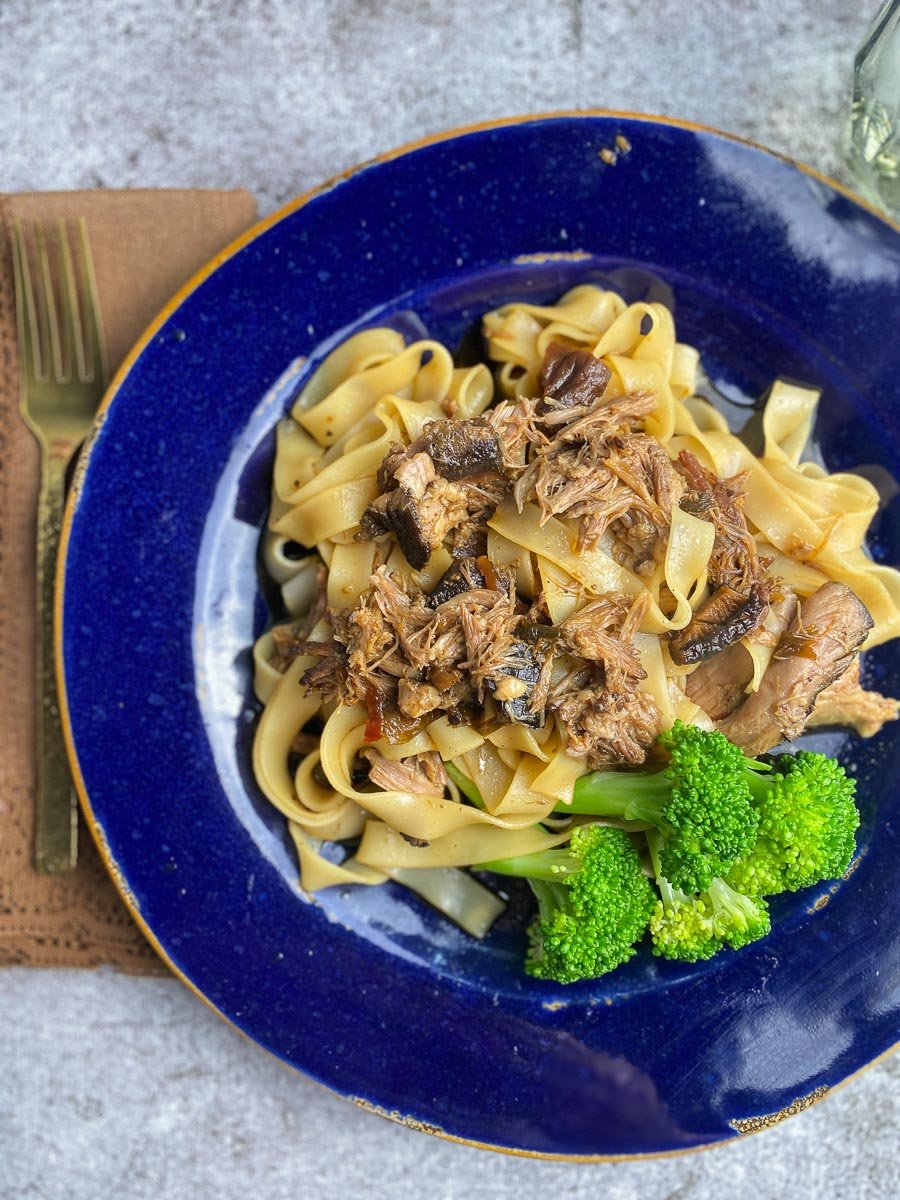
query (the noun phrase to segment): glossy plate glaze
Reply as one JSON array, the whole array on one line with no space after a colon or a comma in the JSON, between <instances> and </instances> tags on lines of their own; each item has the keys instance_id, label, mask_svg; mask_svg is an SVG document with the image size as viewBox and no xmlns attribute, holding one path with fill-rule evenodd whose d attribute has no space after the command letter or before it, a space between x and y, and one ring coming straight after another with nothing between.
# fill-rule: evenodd
<instances>
[{"instance_id":1,"label":"glossy plate glaze","mask_svg":"<svg viewBox=\"0 0 900 1200\"><path fill-rule=\"evenodd\" d=\"M866 464L886 496L872 545L880 560L900 563L898 384L900 234L846 194L786 161L713 132L640 117L598 114L535 118L448 135L368 166L294 204L244 238L189 286L151 328L113 386L68 518L61 634L70 739L83 800L102 849L128 902L170 965L228 1019L280 1058L349 1098L424 1130L496 1148L545 1155L601 1157L684 1150L723 1141L804 1106L892 1047L900 1024L898 734L831 742L860 773L863 817L858 863L845 881L776 903L771 937L697 967L659 962L644 952L609 978L564 989L522 977L522 927L507 915L484 943L473 942L398 887L331 890L312 903L302 895L283 820L258 794L248 765L254 724L249 647L269 617L259 593L255 553L267 506L274 426L314 363L350 332L385 320L466 346L483 310L518 296L548 302L577 281L610 279L631 299L649 295L674 305L680 338L698 345L713 386L733 405L746 406L780 373L823 388L817 442L832 469ZM883 690L900 692L900 652L888 646L871 654L869 669ZM612 167L599 156L619 134L633 147Z\"/></svg>"}]
</instances>

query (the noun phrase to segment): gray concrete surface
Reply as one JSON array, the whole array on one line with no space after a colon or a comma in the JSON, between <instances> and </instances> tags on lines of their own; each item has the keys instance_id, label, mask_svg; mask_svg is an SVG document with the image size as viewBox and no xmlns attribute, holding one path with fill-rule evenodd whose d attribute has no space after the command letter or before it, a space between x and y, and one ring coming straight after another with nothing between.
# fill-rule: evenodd
<instances>
[{"instance_id":1,"label":"gray concrete surface","mask_svg":"<svg viewBox=\"0 0 900 1200\"><path fill-rule=\"evenodd\" d=\"M833 173L838 166L838 131L852 57L876 0L619 0L615 3L523 0L387 1L143 0L127 3L51 0L0 0L0 186L2 190L133 185L250 186L265 211L360 159L437 129L504 114L581 106L602 106L669 113L748 135ZM879 1064L813 1109L741 1144L675 1160L594 1166L518 1161L428 1139L352 1108L287 1070L233 1032L175 981L125 978L111 973L18 971L0 972L0 1199L5 1200L135 1200L146 1197L357 1197L446 1200L464 1197L608 1197L612 1200L892 1198L900 1194L896 1147L900 1060Z\"/></svg>"}]
</instances>

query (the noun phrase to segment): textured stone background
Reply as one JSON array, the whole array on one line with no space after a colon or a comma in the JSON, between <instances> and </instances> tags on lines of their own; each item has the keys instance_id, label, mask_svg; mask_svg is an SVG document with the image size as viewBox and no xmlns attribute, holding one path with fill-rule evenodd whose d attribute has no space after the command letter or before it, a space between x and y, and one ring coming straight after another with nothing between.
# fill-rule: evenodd
<instances>
[{"instance_id":1,"label":"textured stone background","mask_svg":"<svg viewBox=\"0 0 900 1200\"><path fill-rule=\"evenodd\" d=\"M617 2L497 0L351 2L347 0L136 0L132 3L49 0L0 0L0 190L145 185L250 186L265 211L360 159L429 132L488 117L579 106L630 108L700 120L759 140L830 172L838 171L838 134L852 57L877 0L621 0ZM542 1163L491 1155L417 1135L356 1110L292 1073L226 1027L178 983L95 973L8 970L0 974L0 1199L5 1200L135 1200L146 1197L390 1197L394 1200L533 1197L668 1200L896 1197L900 1192L897 1152L900 1060L881 1063L815 1108L747 1142L680 1159L597 1166Z\"/></svg>"}]
</instances>

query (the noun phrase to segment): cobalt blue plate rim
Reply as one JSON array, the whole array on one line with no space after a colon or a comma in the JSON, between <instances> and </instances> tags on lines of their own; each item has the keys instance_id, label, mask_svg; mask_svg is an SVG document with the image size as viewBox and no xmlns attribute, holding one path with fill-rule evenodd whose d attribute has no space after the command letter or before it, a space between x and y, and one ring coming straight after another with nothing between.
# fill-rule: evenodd
<instances>
[{"instance_id":1,"label":"cobalt blue plate rim","mask_svg":"<svg viewBox=\"0 0 900 1200\"><path fill-rule=\"evenodd\" d=\"M365 1107L445 1138L518 1154L594 1160L683 1152L730 1140L799 1110L894 1048L900 1004L889 988L900 974L896 918L873 933L858 910L884 886L890 831L864 845L851 882L817 898L828 907L828 925L810 923L809 897L784 915L770 938L716 967L670 973L645 962L617 988L560 993L510 980L442 935L428 914L413 914L408 938L386 928L402 910L389 898L384 909L305 905L286 872L282 832L243 797L249 786L239 762L252 707L213 695L220 677L234 692L248 677L234 631L259 626L255 576L219 583L230 562L248 564L263 513L273 425L326 342L374 319L407 320L410 308L459 333L467 308L500 286L563 290L589 268L638 288L637 265L650 262L707 316L723 293L721 264L699 264L668 243L660 214L679 225L687 197L718 214L710 254L726 254L740 304L776 264L799 293L756 296L721 346L774 317L784 329L760 354L790 351L833 386L839 411L847 414L864 389L876 417L889 411L896 351L854 375L841 329L849 297L897 306L900 248L896 228L837 183L746 141L694 124L628 113L594 112L527 116L440 134L362 165L264 219L219 255L175 296L138 342L106 396L65 517L57 604L61 699L70 758L88 824L125 902L164 961L212 1008L282 1060ZM494 260L481 247L470 213L499 204L517 182L502 172L524 156L569 227L556 226L518 189L511 232ZM878 1006L845 968L825 1001L807 985L808 1026L779 991L819 978L821 955L842 950L849 931L876 940L860 968ZM601 188L642 219L650 254L636 252L630 217L612 230L616 253L586 254L580 243ZM341 320L318 330L312 320L352 266L357 287ZM828 272L837 314L825 311L813 337L803 308ZM403 205L433 218L425 245L396 222ZM614 167L598 157L621 132L634 147ZM831 1021L837 1049L819 1063L813 1034ZM836 244L803 244L805 219ZM410 266L385 264L378 248L407 251ZM207 457L198 463L194 412L200 411ZM441 1015L442 1038L422 1011L425 996ZM298 1004L318 1022L315 1038L297 1020ZM689 243L699 222L689 213L678 232ZM424 945L430 937L449 947L450 963ZM426 186L429 180L452 183L458 199ZM663 182L683 207L666 212ZM840 254L862 255L856 277ZM745 391L758 381L752 364L740 382ZM693 1014L694 1026L674 1020L675 1009ZM743 251L740 229L764 262ZM803 1063L786 1079L785 1055ZM299 970L301 954L317 965L311 973ZM711 1034L717 1022L734 1041ZM234 388L225 396L218 367ZM648 1046L649 1029L666 1043Z\"/></svg>"}]
</instances>

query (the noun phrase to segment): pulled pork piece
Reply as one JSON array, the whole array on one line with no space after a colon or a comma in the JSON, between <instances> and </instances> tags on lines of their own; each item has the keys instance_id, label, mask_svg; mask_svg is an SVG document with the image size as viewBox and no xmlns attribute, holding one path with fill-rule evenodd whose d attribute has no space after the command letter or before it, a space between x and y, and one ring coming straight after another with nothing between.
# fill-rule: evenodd
<instances>
[{"instance_id":1,"label":"pulled pork piece","mask_svg":"<svg viewBox=\"0 0 900 1200\"><path fill-rule=\"evenodd\" d=\"M371 576L372 598L400 652L395 661L375 662L376 668L399 676L408 674L410 667L423 671L432 667L454 665L464 652L464 643L457 623L446 614L438 614L427 606L426 599L421 593L411 597L385 567L381 567Z\"/></svg>"},{"instance_id":2,"label":"pulled pork piece","mask_svg":"<svg viewBox=\"0 0 900 1200\"><path fill-rule=\"evenodd\" d=\"M539 724L527 710L527 700L540 672L540 667L531 649L514 635L520 621L514 587L505 575L502 580L505 590L470 591L443 606L457 609L465 643L466 659L460 665L468 674L479 700L487 693L500 693L497 698L507 706L504 710L511 718L517 719L519 711L529 724ZM525 697L525 703L516 705L512 702L521 701Z\"/></svg>"},{"instance_id":3,"label":"pulled pork piece","mask_svg":"<svg viewBox=\"0 0 900 1200\"><path fill-rule=\"evenodd\" d=\"M743 512L744 501L743 476L724 479L703 467L692 453L682 450L676 466L689 489L680 502L683 509L711 522L716 530L707 575L713 595L687 628L673 636L671 653L675 663L687 664L703 660L757 630L767 617L773 584L767 570L769 560L761 558Z\"/></svg>"},{"instance_id":4,"label":"pulled pork piece","mask_svg":"<svg viewBox=\"0 0 900 1200\"><path fill-rule=\"evenodd\" d=\"M547 431L557 427L559 437L567 441L580 441L597 429L614 430L633 430L657 408L657 398L654 392L637 391L608 397L604 395L591 409L552 409L542 414L542 425Z\"/></svg>"},{"instance_id":5,"label":"pulled pork piece","mask_svg":"<svg viewBox=\"0 0 900 1200\"><path fill-rule=\"evenodd\" d=\"M496 432L505 468L514 472L521 470L525 463L527 452L530 446L547 446L551 438L544 431L537 411L540 401L532 399L523 399L516 403L505 401L489 410L486 418Z\"/></svg>"},{"instance_id":6,"label":"pulled pork piece","mask_svg":"<svg viewBox=\"0 0 900 1200\"><path fill-rule=\"evenodd\" d=\"M491 410L486 418L497 433L506 470L515 474L524 468L529 448L541 453L555 443L557 451L564 445L577 445L594 438L601 438L611 433L632 430L650 415L658 405L655 394L648 392L635 392L611 397L603 396L591 406L563 407L547 407L541 400L523 399L515 403L505 401Z\"/></svg>"},{"instance_id":7,"label":"pulled pork piece","mask_svg":"<svg viewBox=\"0 0 900 1200\"><path fill-rule=\"evenodd\" d=\"M371 727L381 729L385 712L397 714L393 729L399 739L404 729L409 730L415 723L396 710L397 680L409 674L411 664L405 648L428 623L433 615L421 598L414 599L381 567L371 576L371 587L352 609L328 609L328 616L334 632L334 641L317 651L326 657L303 675L302 682L306 688L347 704L366 704L369 714ZM315 652L308 645L307 652Z\"/></svg>"},{"instance_id":8,"label":"pulled pork piece","mask_svg":"<svg viewBox=\"0 0 900 1200\"><path fill-rule=\"evenodd\" d=\"M820 692L839 679L852 664L873 623L870 613L846 584L830 581L801 603L798 613L782 638L757 692L749 696L735 712L719 724L721 731L751 756L761 754L785 740L794 739L802 733Z\"/></svg>"},{"instance_id":9,"label":"pulled pork piece","mask_svg":"<svg viewBox=\"0 0 900 1200\"><path fill-rule=\"evenodd\" d=\"M431 684L401 677L398 682L398 694L397 701L398 707L404 715L413 718L418 718L433 712L442 707L442 700L441 693Z\"/></svg>"},{"instance_id":10,"label":"pulled pork piece","mask_svg":"<svg viewBox=\"0 0 900 1200\"><path fill-rule=\"evenodd\" d=\"M749 595L752 586L767 581L766 568L769 562L759 557L754 537L749 531L744 513L744 475L724 479L703 467L690 451L682 451L677 461L677 468L687 484L688 492L680 502L684 510L713 522L715 537L709 565L710 585L714 589L727 585L744 595Z\"/></svg>"},{"instance_id":11,"label":"pulled pork piece","mask_svg":"<svg viewBox=\"0 0 900 1200\"><path fill-rule=\"evenodd\" d=\"M818 726L852 726L862 738L870 738L879 732L885 723L900 718L900 702L874 691L865 690L860 683L859 659L857 658L840 678L823 690L816 699L815 706L807 723L807 728Z\"/></svg>"},{"instance_id":12,"label":"pulled pork piece","mask_svg":"<svg viewBox=\"0 0 900 1200\"><path fill-rule=\"evenodd\" d=\"M714 721L720 721L736 710L746 696L746 688L753 677L753 659L742 644L736 642L702 662L686 679L686 694L691 701L696 704ZM794 592L786 591L782 598L772 604L771 611L776 628L770 631L777 642L796 616L798 602Z\"/></svg>"},{"instance_id":13,"label":"pulled pork piece","mask_svg":"<svg viewBox=\"0 0 900 1200\"><path fill-rule=\"evenodd\" d=\"M374 747L362 748L361 755L369 761L369 780L385 791L395 791L442 797L448 782L448 778L439 755L433 752L417 755L401 760L388 760Z\"/></svg>"},{"instance_id":14,"label":"pulled pork piece","mask_svg":"<svg viewBox=\"0 0 900 1200\"><path fill-rule=\"evenodd\" d=\"M618 763L641 764L660 730L661 715L651 695L635 690L646 675L632 641L650 602L647 592L636 599L617 593L606 593L564 621L559 630L561 646L572 652L568 673L549 690L548 707L556 713L567 734L568 751L575 756L586 758L592 768Z\"/></svg>"},{"instance_id":15,"label":"pulled pork piece","mask_svg":"<svg viewBox=\"0 0 900 1200\"><path fill-rule=\"evenodd\" d=\"M307 641L307 634L303 631L301 623L289 625L277 625L272 628L273 653L270 661L272 666L281 673L286 672L292 661L303 654L308 653L304 648Z\"/></svg>"},{"instance_id":16,"label":"pulled pork piece","mask_svg":"<svg viewBox=\"0 0 900 1200\"><path fill-rule=\"evenodd\" d=\"M581 659L603 665L605 685L613 692L632 691L646 675L632 641L649 603L649 593L644 593L635 601L619 593L607 593L587 605L564 621L561 627L561 636L567 646Z\"/></svg>"},{"instance_id":17,"label":"pulled pork piece","mask_svg":"<svg viewBox=\"0 0 900 1200\"><path fill-rule=\"evenodd\" d=\"M727 585L720 586L696 612L686 628L673 634L668 645L674 663L688 665L710 658L755 631L765 619L768 610L767 587L754 582L746 596Z\"/></svg>"},{"instance_id":18,"label":"pulled pork piece","mask_svg":"<svg viewBox=\"0 0 900 1200\"><path fill-rule=\"evenodd\" d=\"M626 540L614 556L631 568L648 575L665 552L671 509L684 490L684 485L662 445L656 439L642 433L618 433L594 423L575 436L568 427L545 449L536 448L531 461L515 484L513 494L520 511L526 501L534 498L540 507L544 522L553 515L579 521L579 547L595 547L609 528L615 538L621 534ZM642 538L637 554L626 542L637 522L643 522L652 536Z\"/></svg>"},{"instance_id":19,"label":"pulled pork piece","mask_svg":"<svg viewBox=\"0 0 900 1200\"><path fill-rule=\"evenodd\" d=\"M684 486L665 449L656 439L644 434L632 434L611 439L610 452L605 464L621 485L633 493L638 502L609 525L613 538L613 558L634 573L647 577L653 574L664 556L668 540L671 511L682 495ZM594 530L589 535L592 541L597 541L601 535ZM581 524L592 530L583 517Z\"/></svg>"},{"instance_id":20,"label":"pulled pork piece","mask_svg":"<svg viewBox=\"0 0 900 1200\"><path fill-rule=\"evenodd\" d=\"M364 705L367 712L366 741L402 741L443 711L452 723L477 720L486 697L491 696L500 718L538 728L544 723L544 699L535 702L536 690L545 683L549 638L536 646L516 634L523 618L511 574L486 559L455 565L443 594L426 595L410 584L408 588L383 565L372 574L370 588L352 609L328 609L335 640L330 643L305 643L305 652L321 655L323 659L304 674L303 685L344 703Z\"/></svg>"},{"instance_id":21,"label":"pulled pork piece","mask_svg":"<svg viewBox=\"0 0 900 1200\"><path fill-rule=\"evenodd\" d=\"M660 527L641 513L631 510L612 523L611 528L614 538L611 550L614 560L634 573L644 578L648 578L653 575L665 552L665 544L661 536Z\"/></svg>"},{"instance_id":22,"label":"pulled pork piece","mask_svg":"<svg viewBox=\"0 0 900 1200\"><path fill-rule=\"evenodd\" d=\"M502 498L507 486L503 471L503 458L497 434L489 422L481 417L468 420L441 420L428 423L422 435L407 447L392 446L378 472L379 495L361 517L359 537L365 541L394 531L403 552L413 569L423 569L431 555L453 531L466 527L470 539L473 525L483 525Z\"/></svg>"},{"instance_id":23,"label":"pulled pork piece","mask_svg":"<svg viewBox=\"0 0 900 1200\"><path fill-rule=\"evenodd\" d=\"M542 392L541 410L591 405L603 395L611 378L611 372L607 365L588 351L581 349L574 349L554 341L547 349L540 371L538 379Z\"/></svg>"},{"instance_id":24,"label":"pulled pork piece","mask_svg":"<svg viewBox=\"0 0 900 1200\"><path fill-rule=\"evenodd\" d=\"M309 634L325 613L327 605L327 570L321 562L316 569L316 588L315 599L308 612L289 625L277 625L272 628L273 654L270 662L280 673L284 673L294 659L301 655L309 653L305 648Z\"/></svg>"},{"instance_id":25,"label":"pulled pork piece","mask_svg":"<svg viewBox=\"0 0 900 1200\"><path fill-rule=\"evenodd\" d=\"M601 685L572 692L553 705L568 734L567 750L572 756L586 759L589 767L595 769L613 764L626 763L637 765L643 763L661 728L661 716L655 701L649 694L640 692L622 693L612 692Z\"/></svg>"},{"instance_id":26,"label":"pulled pork piece","mask_svg":"<svg viewBox=\"0 0 900 1200\"><path fill-rule=\"evenodd\" d=\"M319 692L327 699L339 699L342 694L342 686L347 676L347 654L341 646L333 643L306 643L304 653L317 656L319 660L305 671L300 681L305 690Z\"/></svg>"}]
</instances>

